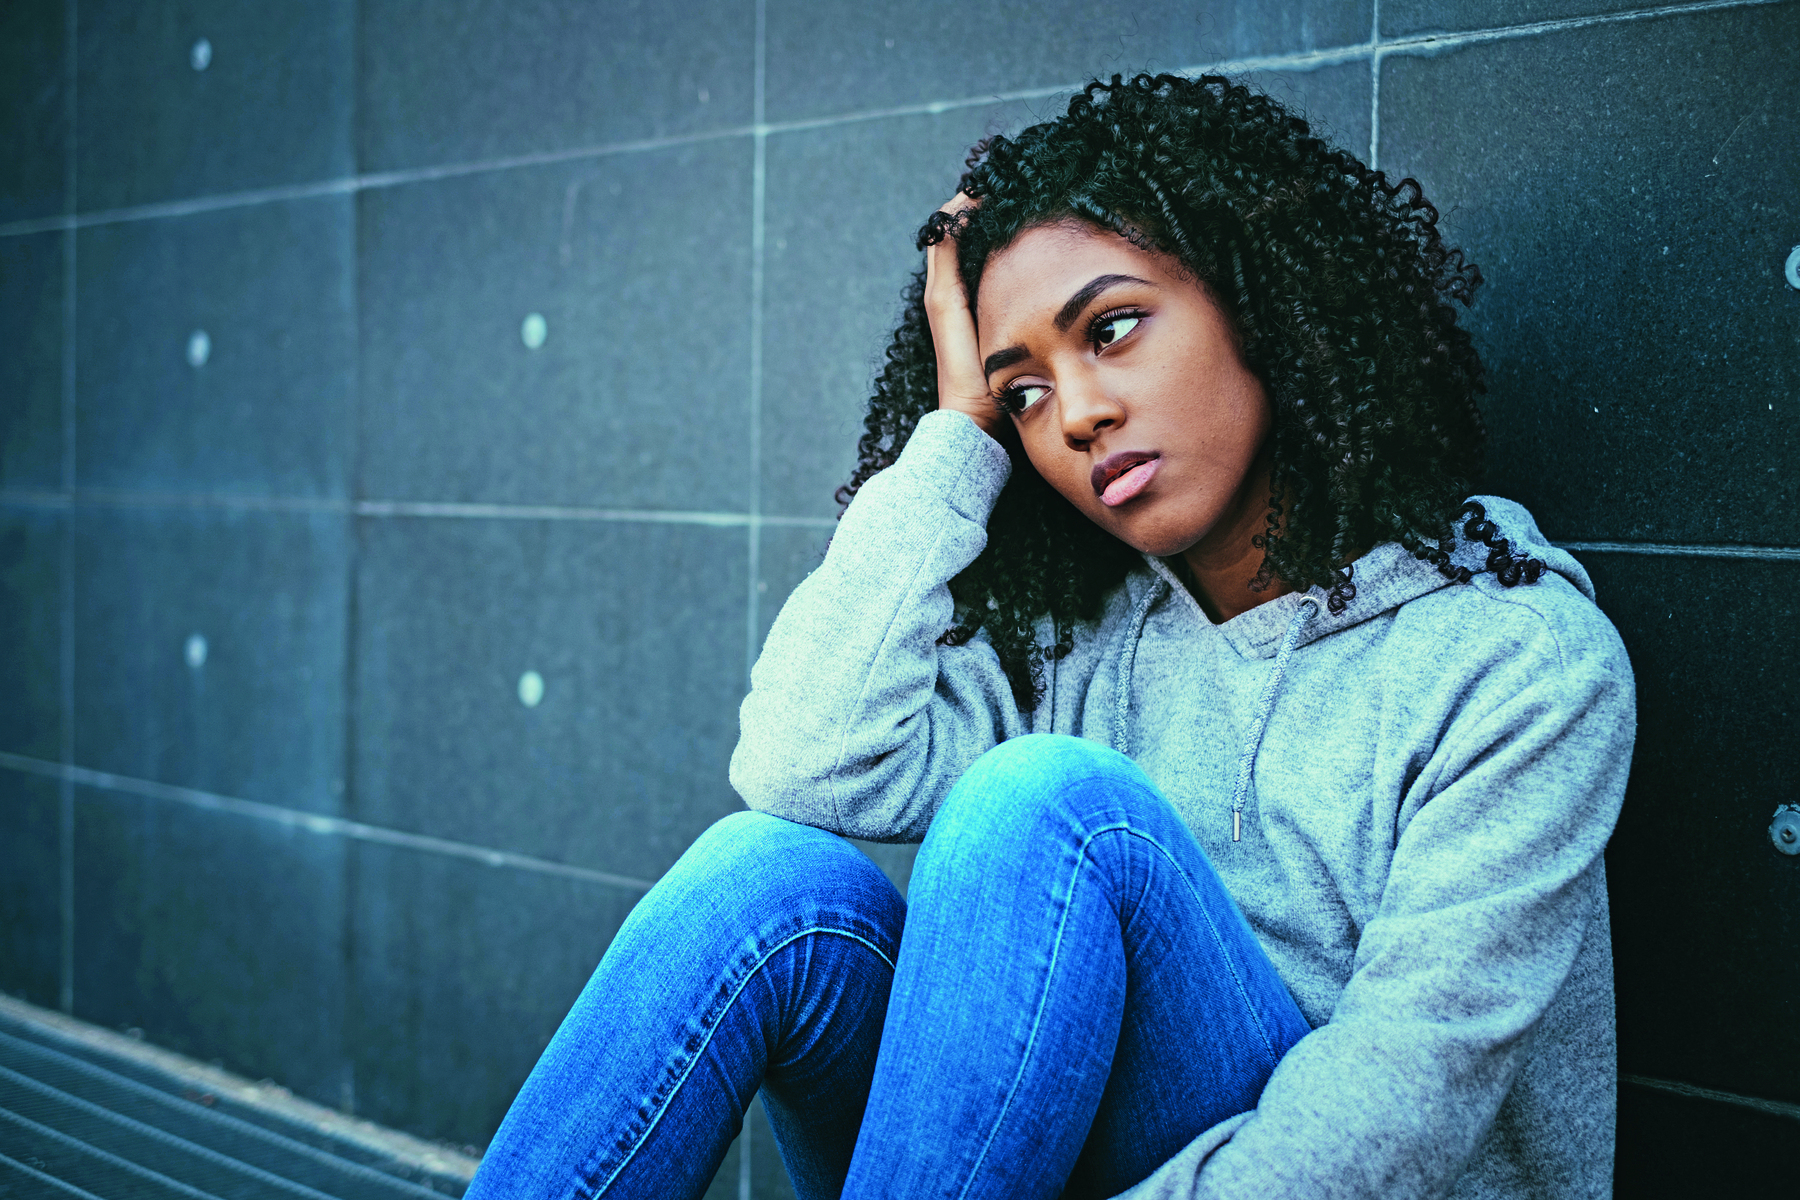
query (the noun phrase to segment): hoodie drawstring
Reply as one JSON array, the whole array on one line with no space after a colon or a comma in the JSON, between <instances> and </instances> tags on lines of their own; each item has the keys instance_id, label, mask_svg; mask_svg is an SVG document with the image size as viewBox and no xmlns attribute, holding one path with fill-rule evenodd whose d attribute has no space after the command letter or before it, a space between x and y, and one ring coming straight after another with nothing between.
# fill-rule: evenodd
<instances>
[{"instance_id":1,"label":"hoodie drawstring","mask_svg":"<svg viewBox=\"0 0 1800 1200\"><path fill-rule=\"evenodd\" d=\"M1241 841L1242 809L1249 792L1253 765L1280 683L1306 624L1317 614L1321 603L1313 595L1304 595L1288 625L1271 673L1262 693L1240 759L1232 800L1232 841Z\"/></svg>"},{"instance_id":2,"label":"hoodie drawstring","mask_svg":"<svg viewBox=\"0 0 1800 1200\"><path fill-rule=\"evenodd\" d=\"M1115 751L1129 756L1127 737L1131 679L1135 664L1135 656L1150 609L1168 585L1159 579L1147 591L1136 607L1120 654L1116 692L1114 726L1111 745Z\"/></svg>"}]
</instances>

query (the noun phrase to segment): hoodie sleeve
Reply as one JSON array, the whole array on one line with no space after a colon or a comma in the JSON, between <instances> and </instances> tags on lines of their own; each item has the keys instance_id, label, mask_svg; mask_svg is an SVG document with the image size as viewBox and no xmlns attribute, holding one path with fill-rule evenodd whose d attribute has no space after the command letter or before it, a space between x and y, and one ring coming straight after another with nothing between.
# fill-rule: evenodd
<instances>
[{"instance_id":1,"label":"hoodie sleeve","mask_svg":"<svg viewBox=\"0 0 1800 1200\"><path fill-rule=\"evenodd\" d=\"M751 808L851 836L880 841L919 841L944 795L969 765L990 747L1026 730L995 651L982 635L957 648L937 644L955 616L948 581L973 561L986 544L986 521L1011 469L1006 451L963 414L941 411L923 416L895 464L867 481L845 513L823 562L788 598L768 635L740 711L740 738L730 765L731 783Z\"/></svg>"},{"instance_id":2,"label":"hoodie sleeve","mask_svg":"<svg viewBox=\"0 0 1800 1200\"><path fill-rule=\"evenodd\" d=\"M1529 1052L1537 1026L1565 983L1598 905L1600 858L1620 809L1636 728L1631 670L1616 632L1592 605L1577 601L1585 612L1572 621L1532 620L1539 634L1500 648L1437 743L1397 815L1392 862L1377 908L1358 940L1351 977L1328 1022L1301 1040L1279 1063L1255 1109L1209 1130L1130 1193L1129 1200L1375 1198L1442 1197L1451 1191L1486 1134Z\"/></svg>"}]
</instances>

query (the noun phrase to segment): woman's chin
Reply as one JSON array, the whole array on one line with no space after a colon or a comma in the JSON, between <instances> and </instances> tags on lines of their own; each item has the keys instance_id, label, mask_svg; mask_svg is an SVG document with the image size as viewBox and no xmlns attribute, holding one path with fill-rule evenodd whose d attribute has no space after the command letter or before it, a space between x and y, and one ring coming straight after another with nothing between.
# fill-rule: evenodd
<instances>
[{"instance_id":1,"label":"woman's chin","mask_svg":"<svg viewBox=\"0 0 1800 1200\"><path fill-rule=\"evenodd\" d=\"M1164 529L1133 528L1130 523L1119 523L1112 525L1102 525L1117 538L1141 553L1160 558L1167 558L1181 554L1200 540L1198 536L1189 535L1184 531L1171 531Z\"/></svg>"}]
</instances>

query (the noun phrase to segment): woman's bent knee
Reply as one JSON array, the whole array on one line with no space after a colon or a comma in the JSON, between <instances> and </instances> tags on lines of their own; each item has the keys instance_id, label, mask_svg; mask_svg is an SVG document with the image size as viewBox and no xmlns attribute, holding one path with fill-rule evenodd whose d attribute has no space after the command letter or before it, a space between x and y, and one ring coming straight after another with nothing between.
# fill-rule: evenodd
<instances>
[{"instance_id":1,"label":"woman's bent knee","mask_svg":"<svg viewBox=\"0 0 1800 1200\"><path fill-rule=\"evenodd\" d=\"M1092 791L1095 785L1112 794L1156 796L1155 788L1138 766L1121 753L1091 740L1063 735L1033 734L1007 740L982 755L964 774L943 804L933 827L946 821L953 826L967 822L1008 825L1040 819L1060 805Z\"/></svg>"},{"instance_id":2,"label":"woman's bent knee","mask_svg":"<svg viewBox=\"0 0 1800 1200\"><path fill-rule=\"evenodd\" d=\"M645 899L683 911L708 914L710 919L761 924L772 918L821 913L855 914L878 925L892 924L897 938L905 904L886 876L852 844L837 835L758 811L735 812L713 824L694 842Z\"/></svg>"}]
</instances>

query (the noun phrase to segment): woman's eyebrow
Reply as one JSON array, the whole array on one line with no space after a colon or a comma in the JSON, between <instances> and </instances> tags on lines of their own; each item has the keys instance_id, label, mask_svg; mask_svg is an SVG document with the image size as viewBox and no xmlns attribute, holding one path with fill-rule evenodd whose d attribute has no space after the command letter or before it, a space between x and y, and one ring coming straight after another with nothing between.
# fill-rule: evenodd
<instances>
[{"instance_id":1,"label":"woman's eyebrow","mask_svg":"<svg viewBox=\"0 0 1800 1200\"><path fill-rule=\"evenodd\" d=\"M984 360L984 375L989 376L1028 357L1028 353L1022 346L1014 346L995 352Z\"/></svg>"},{"instance_id":2,"label":"woman's eyebrow","mask_svg":"<svg viewBox=\"0 0 1800 1200\"><path fill-rule=\"evenodd\" d=\"M1075 292L1063 305L1054 318L1054 324L1060 332L1067 332L1080 312L1096 297L1117 284L1132 283L1155 287L1153 283L1138 277L1121 274L1106 274L1094 278ZM1014 346L996 352L984 361L984 373L989 376L1028 357L1028 353L1023 347Z\"/></svg>"},{"instance_id":3,"label":"woman's eyebrow","mask_svg":"<svg viewBox=\"0 0 1800 1200\"><path fill-rule=\"evenodd\" d=\"M1096 277L1078 290L1064 303L1054 319L1055 327L1062 332L1066 332L1080 313L1094 298L1118 283L1133 283L1154 286L1148 281L1134 276L1119 274L1107 274Z\"/></svg>"}]
</instances>

